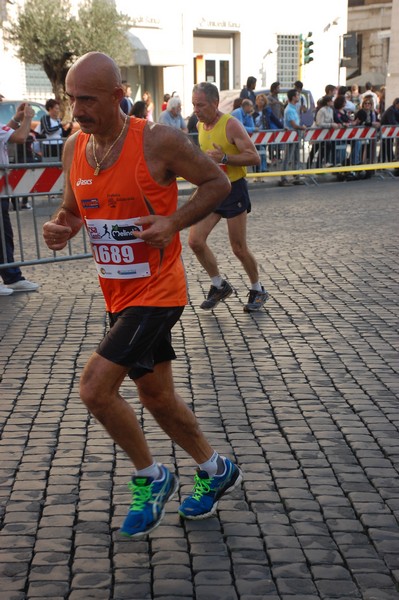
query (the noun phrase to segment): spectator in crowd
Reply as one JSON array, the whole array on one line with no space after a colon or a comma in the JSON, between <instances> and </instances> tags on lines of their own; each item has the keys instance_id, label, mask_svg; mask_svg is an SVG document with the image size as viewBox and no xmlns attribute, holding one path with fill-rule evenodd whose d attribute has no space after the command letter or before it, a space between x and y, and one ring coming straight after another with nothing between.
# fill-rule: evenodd
<instances>
[{"instance_id":1,"label":"spectator in crowd","mask_svg":"<svg viewBox=\"0 0 399 600\"><path fill-rule=\"evenodd\" d=\"M187 127L190 138L194 143L198 145L198 128L197 130L198 118L194 111L190 116L187 122Z\"/></svg>"},{"instance_id":2,"label":"spectator in crowd","mask_svg":"<svg viewBox=\"0 0 399 600\"><path fill-rule=\"evenodd\" d=\"M321 100L320 106L315 119L315 126L322 128L335 129L340 126L334 121L334 102L332 96L324 96ZM326 167L335 163L335 143L330 141L324 141L319 144L317 167L322 167L324 162Z\"/></svg>"},{"instance_id":3,"label":"spectator in crowd","mask_svg":"<svg viewBox=\"0 0 399 600\"><path fill-rule=\"evenodd\" d=\"M257 79L252 76L248 76L246 86L243 87L240 93L240 98L244 99L248 99L251 100L253 107L255 103L256 96L254 91L256 87Z\"/></svg>"},{"instance_id":4,"label":"spectator in crowd","mask_svg":"<svg viewBox=\"0 0 399 600\"><path fill-rule=\"evenodd\" d=\"M235 98L233 101L233 105L232 110L234 110L240 107L241 107L243 99L239 97L240 98Z\"/></svg>"},{"instance_id":5,"label":"spectator in crowd","mask_svg":"<svg viewBox=\"0 0 399 600\"><path fill-rule=\"evenodd\" d=\"M307 110L307 104L305 95L302 93L303 87L303 82L299 80L297 80L294 84L294 90L295 88L298 92L299 96L299 101L297 104L297 109L299 113L300 117L300 121L302 125L303 123L302 118L302 114L306 112Z\"/></svg>"},{"instance_id":6,"label":"spectator in crowd","mask_svg":"<svg viewBox=\"0 0 399 600\"><path fill-rule=\"evenodd\" d=\"M284 110L284 106L283 102L279 99L280 86L280 82L277 81L272 83L270 88L270 92L267 96L268 105L272 112L276 121L281 123L283 129ZM281 157L282 145L280 144L275 144L269 147L269 154L271 162L274 163L278 161Z\"/></svg>"},{"instance_id":7,"label":"spectator in crowd","mask_svg":"<svg viewBox=\"0 0 399 600\"><path fill-rule=\"evenodd\" d=\"M320 143L315 142L310 144L311 145L307 160L307 168L311 170L314 160L317 156L317 166L320 167L319 153L320 149ZM316 101L316 105L314 109L314 121L312 126L315 127L316 125L316 120L317 114L321 106L324 96Z\"/></svg>"},{"instance_id":8,"label":"spectator in crowd","mask_svg":"<svg viewBox=\"0 0 399 600\"><path fill-rule=\"evenodd\" d=\"M346 109L346 97L343 95L338 95L334 100L333 104L334 110L334 122L339 126L344 127L348 127L352 122L351 118Z\"/></svg>"},{"instance_id":9,"label":"spectator in crowd","mask_svg":"<svg viewBox=\"0 0 399 600\"><path fill-rule=\"evenodd\" d=\"M384 112L381 117L381 125L399 125L399 98L395 98L391 106L388 107Z\"/></svg>"},{"instance_id":10,"label":"spectator in crowd","mask_svg":"<svg viewBox=\"0 0 399 600\"><path fill-rule=\"evenodd\" d=\"M345 128L350 126L352 123L352 119L350 113L346 108L347 104L346 95L337 95L334 101L334 121L337 127ZM335 153L335 161L344 166L347 162L347 152L348 140L339 141L339 140L334 143ZM351 150L351 157L354 150L356 141L350 142Z\"/></svg>"},{"instance_id":11,"label":"spectator in crowd","mask_svg":"<svg viewBox=\"0 0 399 600\"><path fill-rule=\"evenodd\" d=\"M72 131L72 122L62 123L60 117L60 105L58 101L54 99L48 99L45 105L48 114L43 116L35 130L36 138L43 139L42 144L43 159L54 158L61 159L63 142L64 144L64 139L70 135Z\"/></svg>"},{"instance_id":12,"label":"spectator in crowd","mask_svg":"<svg viewBox=\"0 0 399 600\"><path fill-rule=\"evenodd\" d=\"M356 108L353 102L352 104L351 97L351 93L347 86L342 85L338 87L336 97L340 96L344 96L345 98L345 111L349 114L354 113L356 109Z\"/></svg>"},{"instance_id":13,"label":"spectator in crowd","mask_svg":"<svg viewBox=\"0 0 399 600\"><path fill-rule=\"evenodd\" d=\"M270 92L267 96L268 105L270 108L276 120L283 123L284 113L284 106L283 102L279 99L280 86L280 82L273 82L270 88Z\"/></svg>"},{"instance_id":14,"label":"spectator in crowd","mask_svg":"<svg viewBox=\"0 0 399 600\"><path fill-rule=\"evenodd\" d=\"M299 95L296 89L292 89L287 92L288 103L284 111L284 128L290 130L299 131L306 130L305 126L300 124L300 118L296 106L299 101ZM285 144L285 149L283 165L283 170L294 170L299 168L299 142L295 142L291 143ZM291 185L286 176L282 176L278 185L282 187ZM293 184L298 185L303 185L304 182L297 173L295 176L294 174Z\"/></svg>"},{"instance_id":15,"label":"spectator in crowd","mask_svg":"<svg viewBox=\"0 0 399 600\"><path fill-rule=\"evenodd\" d=\"M378 128L380 125L375 107L374 102L371 96L366 95L362 101L360 108L355 115L355 124L360 125L370 126Z\"/></svg>"},{"instance_id":16,"label":"spectator in crowd","mask_svg":"<svg viewBox=\"0 0 399 600\"><path fill-rule=\"evenodd\" d=\"M197 127L198 119L197 115L193 112L190 116L187 123L188 133L193 134L193 133L197 133Z\"/></svg>"},{"instance_id":17,"label":"spectator in crowd","mask_svg":"<svg viewBox=\"0 0 399 600\"><path fill-rule=\"evenodd\" d=\"M390 125L399 126L399 98L395 98L391 106L387 108L381 116L380 122L382 126L386 125ZM383 162L392 162L394 159L394 150L393 146L394 140L391 138L381 138L381 149L380 160ZM398 141L396 141L397 147L398 151Z\"/></svg>"},{"instance_id":18,"label":"spectator in crowd","mask_svg":"<svg viewBox=\"0 0 399 600\"><path fill-rule=\"evenodd\" d=\"M283 129L283 122L276 119L271 109L268 105L268 100L265 94L261 93L256 96L256 103L255 110L252 116L256 127L258 130ZM267 171L266 150L266 144L257 146L261 159L261 163L260 167L256 167L257 172L263 172Z\"/></svg>"},{"instance_id":19,"label":"spectator in crowd","mask_svg":"<svg viewBox=\"0 0 399 600\"><path fill-rule=\"evenodd\" d=\"M335 158L337 163L345 166L349 163L352 164L356 164L357 145L359 144L358 140L344 140L346 139L334 141L335 151ZM344 128L350 127L353 123L352 115L346 110L346 95L338 95L334 100L334 121L339 127ZM348 181L358 179L356 172L345 172L343 173L337 173L337 179L340 181ZM349 159L347 153L349 143L350 149Z\"/></svg>"},{"instance_id":20,"label":"spectator in crowd","mask_svg":"<svg viewBox=\"0 0 399 600\"><path fill-rule=\"evenodd\" d=\"M253 121L258 130L268 130L270 127L269 120L267 112L267 98L265 94L261 93L256 96L255 106L252 115ZM269 107L270 113L271 111Z\"/></svg>"},{"instance_id":21,"label":"spectator in crowd","mask_svg":"<svg viewBox=\"0 0 399 600\"><path fill-rule=\"evenodd\" d=\"M327 84L325 87L325 95L328 96L332 96L334 100L337 93L337 86L336 86L332 84Z\"/></svg>"},{"instance_id":22,"label":"spectator in crowd","mask_svg":"<svg viewBox=\"0 0 399 600\"><path fill-rule=\"evenodd\" d=\"M357 125L378 128L380 127L376 110L375 109L372 96L368 94L365 94L359 110L355 113L354 120L354 124ZM357 141L354 145L354 164L371 163L375 162L376 158L376 139L371 139L364 142ZM367 170L365 177L368 178L372 176L373 172L372 170Z\"/></svg>"},{"instance_id":23,"label":"spectator in crowd","mask_svg":"<svg viewBox=\"0 0 399 600\"><path fill-rule=\"evenodd\" d=\"M385 86L381 86L377 94L378 96L378 106L377 104L378 112L377 110L379 119L381 119L382 114L385 112L385 107L386 109L385 102L385 96L386 90Z\"/></svg>"},{"instance_id":24,"label":"spectator in crowd","mask_svg":"<svg viewBox=\"0 0 399 600\"><path fill-rule=\"evenodd\" d=\"M254 111L254 109L252 101L248 99L243 99L240 107L235 109L231 113L231 115L239 120L249 134L253 133L256 129L252 115Z\"/></svg>"},{"instance_id":25,"label":"spectator in crowd","mask_svg":"<svg viewBox=\"0 0 399 600\"><path fill-rule=\"evenodd\" d=\"M327 84L325 87L325 92L324 96L331 96L334 100L337 94L337 86L336 86L332 84ZM322 97L317 100L316 105L315 116L315 118L318 110L319 110L321 102L323 97Z\"/></svg>"},{"instance_id":26,"label":"spectator in crowd","mask_svg":"<svg viewBox=\"0 0 399 600\"><path fill-rule=\"evenodd\" d=\"M170 100L171 95L167 93L165 93L163 97L163 101L161 107L161 112L165 111L167 109L167 105L169 98Z\"/></svg>"},{"instance_id":27,"label":"spectator in crowd","mask_svg":"<svg viewBox=\"0 0 399 600\"><path fill-rule=\"evenodd\" d=\"M131 97L131 87L129 83L125 80L123 80L122 83L124 93L124 97L121 100L120 105L123 111L126 115L129 115L133 106L133 101Z\"/></svg>"},{"instance_id":28,"label":"spectator in crowd","mask_svg":"<svg viewBox=\"0 0 399 600\"><path fill-rule=\"evenodd\" d=\"M142 99L145 103L147 108L147 119L150 123L154 121L153 113L154 109L154 105L153 103L151 94L147 91L146 90L143 94Z\"/></svg>"},{"instance_id":29,"label":"spectator in crowd","mask_svg":"<svg viewBox=\"0 0 399 600\"><path fill-rule=\"evenodd\" d=\"M211 286L207 297L201 305L203 310L212 310L223 300L229 297L233 291L232 286L221 276L216 257L207 243L207 238L222 218L226 218L230 244L235 255L241 263L250 281L251 287L248 296L248 300L244 307L244 312L260 311L269 296L259 281L259 269L255 258L247 245L247 214L251 209L246 178L246 167L260 165L260 159L255 147L241 123L230 114L223 114L219 109L219 92L214 84L206 82L194 85L192 98L194 110L198 118L199 143L202 151L225 169L232 186L230 195L204 219L191 227L189 237L189 244L201 264L211 279Z\"/></svg>"},{"instance_id":30,"label":"spectator in crowd","mask_svg":"<svg viewBox=\"0 0 399 600\"><path fill-rule=\"evenodd\" d=\"M0 124L0 164L9 164L9 159L7 149L7 142L21 144L25 142L29 134L34 111L28 103L22 103L17 109L15 116L6 124ZM1 217L3 226L0 230L0 264L10 263L14 263L14 243L12 226L9 213L9 197L1 197ZM3 280L3 284L0 284L0 296L10 295L15 292L32 291L37 290L40 285L24 278L19 267L4 267L0 269L0 274ZM4 240L2 237L2 229L4 232Z\"/></svg>"},{"instance_id":31,"label":"spectator in crowd","mask_svg":"<svg viewBox=\"0 0 399 600\"><path fill-rule=\"evenodd\" d=\"M373 107L376 112L378 109L378 99L379 101L377 94L373 91L373 87L371 82L366 82L365 85L365 90L360 96L360 102L361 106L364 100L367 96L371 96L373 101Z\"/></svg>"},{"instance_id":32,"label":"spectator in crowd","mask_svg":"<svg viewBox=\"0 0 399 600\"><path fill-rule=\"evenodd\" d=\"M64 154L65 184L63 202L55 216L42 227L46 245L53 250L61 250L85 223L94 249L98 243L97 229L122 221L119 242L105 258L100 251L93 252L111 324L103 339L85 366L80 383L81 400L104 427L111 439L125 451L135 469L129 487L132 493L129 510L121 529L122 534L129 537L145 536L163 519L165 505L178 489L178 479L166 466L155 461L135 409L121 394L121 386L128 375L134 381L140 401L171 440L185 450L198 465L192 494L185 498L178 510L180 516L187 519L201 519L209 517L216 511L219 498L238 485L242 478L240 469L213 449L201 431L193 413L178 393L173 382L172 360L176 357L171 342L171 329L180 318L187 300L185 275L181 257L180 230L206 217L230 191L230 184L219 168L198 150L181 132L124 116L118 103L122 93L119 69L111 58L98 52L90 52L76 61L69 70L66 80L66 91L73 101L73 112L82 129L68 141ZM196 189L189 202L178 207L176 176L181 176L195 184ZM84 200L89 194L96 198L116 195L124 200L111 207L106 201L88 207ZM90 191L79 185L81 179L90 180ZM84 102L87 94L96 100L92 103ZM94 147L103 159L98 163ZM112 144L113 152L105 152Z\"/></svg>"},{"instance_id":33,"label":"spectator in crowd","mask_svg":"<svg viewBox=\"0 0 399 600\"><path fill-rule=\"evenodd\" d=\"M130 115L130 116L134 116L141 119L147 119L147 106L145 102L141 100L135 102L131 110Z\"/></svg>"},{"instance_id":34,"label":"spectator in crowd","mask_svg":"<svg viewBox=\"0 0 399 600\"><path fill-rule=\"evenodd\" d=\"M267 100L266 95L261 93L256 96L255 107L254 111L252 116L254 124L257 130L268 130L270 127L269 120L267 112ZM267 172L266 148L266 144L255 145L260 156L261 162L260 166L255 166L255 172ZM269 110L272 115L270 108L269 109Z\"/></svg>"},{"instance_id":35,"label":"spectator in crowd","mask_svg":"<svg viewBox=\"0 0 399 600\"><path fill-rule=\"evenodd\" d=\"M162 112L159 118L159 123L170 126L174 127L181 130L187 134L188 130L186 124L181 114L181 101L178 96L174 96L169 99L167 105L167 109Z\"/></svg>"},{"instance_id":36,"label":"spectator in crowd","mask_svg":"<svg viewBox=\"0 0 399 600\"><path fill-rule=\"evenodd\" d=\"M352 84L350 89L351 93L351 99L355 106L355 111L357 110L360 105L360 96L359 89L358 85L354 84Z\"/></svg>"},{"instance_id":37,"label":"spectator in crowd","mask_svg":"<svg viewBox=\"0 0 399 600\"><path fill-rule=\"evenodd\" d=\"M344 95L345 97L345 110L349 116L354 115L357 109L355 104L352 100L352 95L350 90L347 90Z\"/></svg>"},{"instance_id":38,"label":"spectator in crowd","mask_svg":"<svg viewBox=\"0 0 399 600\"><path fill-rule=\"evenodd\" d=\"M40 162L42 159L40 152L40 143L37 143L37 135L34 130L31 129L26 139L24 144L17 144L17 159L18 163L29 163ZM14 210L17 210L16 206L19 199L19 205L20 210L31 210L32 206L29 201L29 197L25 196L18 199L17 197L12 197L11 200ZM38 149L39 154L36 153Z\"/></svg>"}]
</instances>

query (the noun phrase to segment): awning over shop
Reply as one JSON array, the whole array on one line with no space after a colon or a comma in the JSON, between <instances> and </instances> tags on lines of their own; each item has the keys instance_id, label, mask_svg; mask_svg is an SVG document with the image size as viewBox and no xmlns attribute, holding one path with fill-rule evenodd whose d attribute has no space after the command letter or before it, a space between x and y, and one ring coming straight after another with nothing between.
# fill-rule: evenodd
<instances>
[{"instance_id":1,"label":"awning over shop","mask_svg":"<svg viewBox=\"0 0 399 600\"><path fill-rule=\"evenodd\" d=\"M367 82L371 82L373 86L378 86L385 85L386 81L386 76L381 73L377 72L367 72L360 75L351 78L347 75L347 82L346 80L347 85L359 85L364 86Z\"/></svg>"},{"instance_id":2,"label":"awning over shop","mask_svg":"<svg viewBox=\"0 0 399 600\"><path fill-rule=\"evenodd\" d=\"M177 42L172 40L163 30L146 28L137 28L127 33L129 42L132 48L132 65L151 66L179 66L185 63L182 61L183 49Z\"/></svg>"}]
</instances>

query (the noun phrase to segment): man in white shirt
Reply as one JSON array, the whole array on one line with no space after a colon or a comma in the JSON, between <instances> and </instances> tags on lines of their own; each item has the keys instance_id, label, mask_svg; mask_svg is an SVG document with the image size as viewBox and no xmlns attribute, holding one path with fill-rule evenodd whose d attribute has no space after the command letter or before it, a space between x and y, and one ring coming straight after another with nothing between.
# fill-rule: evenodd
<instances>
[{"instance_id":1,"label":"man in white shirt","mask_svg":"<svg viewBox=\"0 0 399 600\"><path fill-rule=\"evenodd\" d=\"M181 114L181 100L177 95L169 99L166 110L162 112L159 118L159 123L165 125L171 126L181 130L186 133L189 133L185 122Z\"/></svg>"},{"instance_id":2,"label":"man in white shirt","mask_svg":"<svg viewBox=\"0 0 399 600\"><path fill-rule=\"evenodd\" d=\"M371 96L373 100L373 106L374 110L377 110L379 101L378 97L376 93L372 91L372 86L371 82L366 82L365 85L365 90L360 96L360 104L361 104L366 96Z\"/></svg>"},{"instance_id":3,"label":"man in white shirt","mask_svg":"<svg viewBox=\"0 0 399 600\"><path fill-rule=\"evenodd\" d=\"M0 165L8 165L9 159L7 149L7 142L18 143L24 143L29 134L34 111L28 103L22 103L18 108L15 116L6 124L0 123ZM4 241L1 236L2 229L0 227L0 264L9 263L14 262L14 251L13 232L9 214L9 196L1 196L1 218L3 222L4 234ZM0 274L3 280L4 284L0 284L0 296L10 295L17 291L35 291L39 286L39 284L25 280L19 267L8 267L0 269Z\"/></svg>"}]
</instances>

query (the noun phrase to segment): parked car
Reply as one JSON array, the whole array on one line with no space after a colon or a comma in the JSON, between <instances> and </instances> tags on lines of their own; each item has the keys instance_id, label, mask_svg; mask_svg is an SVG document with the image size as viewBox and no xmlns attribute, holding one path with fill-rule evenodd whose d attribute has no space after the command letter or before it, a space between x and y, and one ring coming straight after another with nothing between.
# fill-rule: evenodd
<instances>
[{"instance_id":1,"label":"parked car","mask_svg":"<svg viewBox=\"0 0 399 600\"><path fill-rule=\"evenodd\" d=\"M5 124L9 122L11 118L15 116L18 106L26 100L5 100L0 103L0 122ZM46 115L47 113L44 105L40 103L36 102L32 102L28 101L35 113L32 122L32 129L34 129L38 124L42 116Z\"/></svg>"},{"instance_id":2,"label":"parked car","mask_svg":"<svg viewBox=\"0 0 399 600\"><path fill-rule=\"evenodd\" d=\"M0 123L8 123L15 115L17 108L21 103L25 102L29 102L35 113L35 114L32 120L32 124L31 128L34 130L39 123L42 116L48 114L44 105L38 102L26 100L3 100L0 104ZM78 123L74 121L73 124L73 133L79 129Z\"/></svg>"},{"instance_id":3,"label":"parked car","mask_svg":"<svg viewBox=\"0 0 399 600\"><path fill-rule=\"evenodd\" d=\"M48 114L44 105L38 102L26 100L3 100L0 104L0 122L6 124L15 116L18 106L24 102L28 102L35 112L31 125L31 130L35 131L36 128L39 124L40 120L44 115ZM32 145L33 139L30 135L27 140L26 144L20 145L8 144L9 163L24 162L31 162L41 160L41 142L35 142L35 149ZM79 130L79 124L74 120L72 132Z\"/></svg>"},{"instance_id":4,"label":"parked car","mask_svg":"<svg viewBox=\"0 0 399 600\"><path fill-rule=\"evenodd\" d=\"M306 112L301 113L301 123L309 127L313 124L314 120L315 103L312 94L310 90L303 89L302 94L306 102ZM239 89L235 89L233 90L224 90L220 92L220 96L219 109L225 113L230 113L233 108L233 103L236 98L239 98L241 90ZM278 97L283 104L286 104L287 100L287 93L290 88L281 88ZM270 94L270 89L254 89L255 95L262 93L266 95Z\"/></svg>"}]
</instances>

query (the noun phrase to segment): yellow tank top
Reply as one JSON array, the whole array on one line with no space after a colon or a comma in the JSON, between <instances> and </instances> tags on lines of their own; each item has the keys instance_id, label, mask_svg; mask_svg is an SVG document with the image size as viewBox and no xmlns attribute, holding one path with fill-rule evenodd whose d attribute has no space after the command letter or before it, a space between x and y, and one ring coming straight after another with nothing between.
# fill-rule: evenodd
<instances>
[{"instance_id":1,"label":"yellow tank top","mask_svg":"<svg viewBox=\"0 0 399 600\"><path fill-rule=\"evenodd\" d=\"M214 150L213 142L214 143L221 146L224 152L228 155L240 154L237 147L229 142L226 135L226 127L228 119L235 118L228 114L223 114L213 128L208 131L204 129L202 121L198 123L199 139L199 144L202 151L206 153L209 150ZM233 182L238 180L246 176L247 172L246 168L241 166L221 165L221 167L226 173L230 181Z\"/></svg>"}]
</instances>

